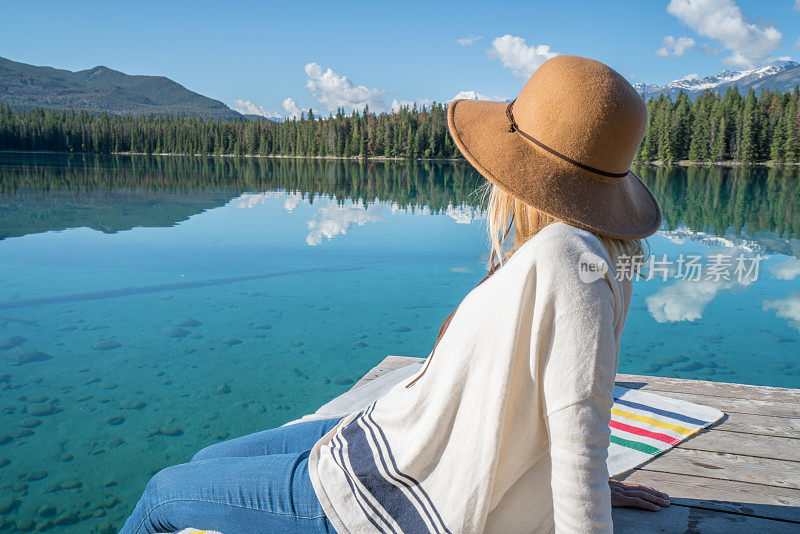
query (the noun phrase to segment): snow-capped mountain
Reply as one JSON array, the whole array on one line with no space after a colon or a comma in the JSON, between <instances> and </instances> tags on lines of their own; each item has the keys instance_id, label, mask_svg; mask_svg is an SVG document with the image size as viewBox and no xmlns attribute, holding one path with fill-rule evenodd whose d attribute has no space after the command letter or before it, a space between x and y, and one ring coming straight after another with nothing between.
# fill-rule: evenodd
<instances>
[{"instance_id":1,"label":"snow-capped mountain","mask_svg":"<svg viewBox=\"0 0 800 534\"><path fill-rule=\"evenodd\" d=\"M718 91L723 91L734 85L743 91L753 87L754 89L769 88L783 91L790 90L800 82L800 64L793 61L781 60L768 65L753 69L740 71L726 70L714 75L700 78L696 75L690 75L682 79L676 80L665 85L637 83L633 86L646 97L668 94L674 97L681 91L686 92L692 98L707 89Z\"/></svg>"},{"instance_id":2,"label":"snow-capped mountain","mask_svg":"<svg viewBox=\"0 0 800 534\"><path fill-rule=\"evenodd\" d=\"M503 102L510 102L511 99L498 96L488 96L477 92L473 90L460 91L455 97L453 97L450 101L461 99L474 100L487 100Z\"/></svg>"}]
</instances>

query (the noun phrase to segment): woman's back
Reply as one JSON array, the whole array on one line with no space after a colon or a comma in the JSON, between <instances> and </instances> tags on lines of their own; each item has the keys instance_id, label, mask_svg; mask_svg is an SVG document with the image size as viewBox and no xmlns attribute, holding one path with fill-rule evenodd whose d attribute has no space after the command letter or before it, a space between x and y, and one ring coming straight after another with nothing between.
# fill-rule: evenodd
<instances>
[{"instance_id":1,"label":"woman's back","mask_svg":"<svg viewBox=\"0 0 800 534\"><path fill-rule=\"evenodd\" d=\"M465 297L435 351L427 371L417 380L398 384L365 412L351 415L314 446L308 464L315 489L331 522L341 532L415 531L421 526L431 532L505 531L510 521L524 521L513 506L515 482L559 498L554 520L609 522L584 526L602 530L611 525L604 503L609 500L605 456L608 444L608 421L603 420L614 399L611 397L620 337L630 301L630 282L618 282L603 244L593 234L561 222L551 224L519 248L501 269ZM523 531L538 523L546 530L553 527L552 502L528 503ZM592 253L609 264L605 274L588 283L581 281L578 269L583 254ZM589 486L581 475L582 461L568 452L582 448L558 440L570 440L569 433L583 430L586 446L581 452L596 484ZM573 429L560 423L561 416L573 418ZM548 477L550 462L561 470ZM580 487L566 478L580 476Z\"/></svg>"}]
</instances>

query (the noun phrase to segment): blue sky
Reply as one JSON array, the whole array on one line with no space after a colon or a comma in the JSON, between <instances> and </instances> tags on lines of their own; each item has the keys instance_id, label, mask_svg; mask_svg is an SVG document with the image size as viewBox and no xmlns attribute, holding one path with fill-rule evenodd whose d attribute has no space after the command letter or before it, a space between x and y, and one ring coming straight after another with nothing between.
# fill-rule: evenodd
<instances>
[{"instance_id":1,"label":"blue sky","mask_svg":"<svg viewBox=\"0 0 800 534\"><path fill-rule=\"evenodd\" d=\"M488 98L515 96L531 72L552 54L577 54L605 62L635 82L667 82L693 73L703 77L727 68L742 69L765 64L779 58L800 59L800 0L646 0L487 2L314 2L308 1L140 2L10 2L4 0L0 24L0 56L27 63L77 70L103 65L131 74L165 75L191 89L235 107L284 116L311 107L324 114L337 107L391 109L393 103L448 101L462 91L474 91Z\"/></svg>"}]
</instances>

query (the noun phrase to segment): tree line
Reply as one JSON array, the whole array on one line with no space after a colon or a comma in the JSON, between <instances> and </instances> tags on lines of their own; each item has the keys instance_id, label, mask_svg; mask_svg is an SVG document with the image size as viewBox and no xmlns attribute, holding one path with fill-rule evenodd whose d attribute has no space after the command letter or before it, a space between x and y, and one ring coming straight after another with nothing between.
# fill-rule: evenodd
<instances>
[{"instance_id":1,"label":"tree line","mask_svg":"<svg viewBox=\"0 0 800 534\"><path fill-rule=\"evenodd\" d=\"M264 119L224 121L194 117L164 116L123 116L106 113L42 110L14 111L7 105L0 105L0 150L44 150L73 152L214 155L306 156L315 157L378 157L420 159L442 159L461 158L448 133L446 122L447 104L435 103L428 107L404 107L395 112L376 114L368 109L346 113L340 108L334 116L316 117L311 109L296 119L277 121ZM722 93L705 91L693 101L682 91L675 99L662 95L648 100L649 122L645 137L636 156L637 161L750 162L800 163L800 90L782 93L765 89L756 94L752 88L743 97L735 86Z\"/></svg>"}]
</instances>

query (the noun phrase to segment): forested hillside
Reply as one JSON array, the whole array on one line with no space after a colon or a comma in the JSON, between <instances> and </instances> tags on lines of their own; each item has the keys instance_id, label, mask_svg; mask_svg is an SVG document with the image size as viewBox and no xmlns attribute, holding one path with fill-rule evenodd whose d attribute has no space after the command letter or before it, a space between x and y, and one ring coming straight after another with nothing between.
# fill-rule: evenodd
<instances>
[{"instance_id":1,"label":"forested hillside","mask_svg":"<svg viewBox=\"0 0 800 534\"><path fill-rule=\"evenodd\" d=\"M0 106L0 149L37 150L108 153L118 152L214 155L270 155L344 157L455 158L460 156L446 130L446 105L434 103L430 108L405 108L393 113L375 114L368 110L347 114L342 110L330 117L316 117L310 110L298 120L237 120L225 121L173 116L120 116L107 113L61 112L41 109L19 112ZM800 162L800 90L783 93L764 90L757 95L752 89L744 97L733 87L721 95L708 90L692 101L683 92L674 100L664 95L648 100L649 126L637 157L637 161L752 162Z\"/></svg>"}]
</instances>

